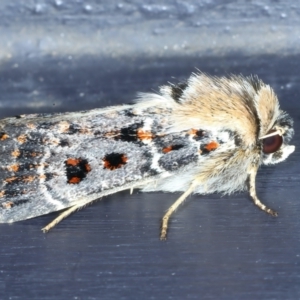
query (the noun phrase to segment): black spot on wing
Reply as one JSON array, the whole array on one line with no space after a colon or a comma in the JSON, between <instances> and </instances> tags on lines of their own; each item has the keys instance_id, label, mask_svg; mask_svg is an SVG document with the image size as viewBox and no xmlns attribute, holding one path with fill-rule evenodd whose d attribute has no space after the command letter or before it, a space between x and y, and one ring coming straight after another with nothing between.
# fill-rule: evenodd
<instances>
[{"instance_id":1,"label":"black spot on wing","mask_svg":"<svg viewBox=\"0 0 300 300\"><path fill-rule=\"evenodd\" d=\"M195 130L194 133L193 139L197 141L201 140L202 139L206 136L206 132L202 130Z\"/></svg>"},{"instance_id":2,"label":"black spot on wing","mask_svg":"<svg viewBox=\"0 0 300 300\"><path fill-rule=\"evenodd\" d=\"M47 173L49 172L45 173L44 172L45 180L46 181L47 181L51 180L54 176L54 174L52 173Z\"/></svg>"},{"instance_id":3,"label":"black spot on wing","mask_svg":"<svg viewBox=\"0 0 300 300\"><path fill-rule=\"evenodd\" d=\"M7 187L3 193L6 198L12 198L17 196L21 194L22 194L22 192L19 188L19 190L17 190L13 188Z\"/></svg>"},{"instance_id":4,"label":"black spot on wing","mask_svg":"<svg viewBox=\"0 0 300 300\"><path fill-rule=\"evenodd\" d=\"M122 153L118 153L112 152L114 153L107 154L103 159L104 167L105 169L114 170L120 168L124 165L125 165L128 159L126 155Z\"/></svg>"},{"instance_id":5,"label":"black spot on wing","mask_svg":"<svg viewBox=\"0 0 300 300\"><path fill-rule=\"evenodd\" d=\"M136 142L140 143L141 137L139 136L142 131L143 126L143 122L137 122L132 124L125 126L120 129L113 131L106 132L104 133L100 131L95 131L94 134L95 136L99 135L103 135L107 138L113 138L114 140L126 142Z\"/></svg>"},{"instance_id":6,"label":"black spot on wing","mask_svg":"<svg viewBox=\"0 0 300 300\"><path fill-rule=\"evenodd\" d=\"M178 150L184 147L185 146L180 144L176 144L174 145L170 145L166 147L165 146L162 150L163 153L169 153L169 152Z\"/></svg>"},{"instance_id":7,"label":"black spot on wing","mask_svg":"<svg viewBox=\"0 0 300 300\"><path fill-rule=\"evenodd\" d=\"M70 145L69 141L66 139L62 139L61 141L60 139L59 146L64 147L69 147Z\"/></svg>"},{"instance_id":8,"label":"black spot on wing","mask_svg":"<svg viewBox=\"0 0 300 300\"><path fill-rule=\"evenodd\" d=\"M91 170L91 167L86 159L78 158L68 158L65 162L66 171L67 181L70 184L77 184L81 182Z\"/></svg>"},{"instance_id":9,"label":"black spot on wing","mask_svg":"<svg viewBox=\"0 0 300 300\"><path fill-rule=\"evenodd\" d=\"M51 129L52 126L53 128L53 124L50 122L41 122L43 123L39 123L37 127L37 129L42 129L47 130Z\"/></svg>"},{"instance_id":10,"label":"black spot on wing","mask_svg":"<svg viewBox=\"0 0 300 300\"><path fill-rule=\"evenodd\" d=\"M133 113L133 109L127 109L123 111L122 110L122 114L125 116L130 117L136 117L136 115L137 114Z\"/></svg>"},{"instance_id":11,"label":"black spot on wing","mask_svg":"<svg viewBox=\"0 0 300 300\"><path fill-rule=\"evenodd\" d=\"M143 154L144 161L143 162L141 165L140 170L139 170L143 176L154 176L158 174L159 173L158 170L152 168L153 157L153 153L152 153L149 151L145 151Z\"/></svg>"},{"instance_id":12,"label":"black spot on wing","mask_svg":"<svg viewBox=\"0 0 300 300\"><path fill-rule=\"evenodd\" d=\"M81 130L81 126L77 124L70 124L70 125L67 132L69 134L75 134L80 132Z\"/></svg>"},{"instance_id":13,"label":"black spot on wing","mask_svg":"<svg viewBox=\"0 0 300 300\"><path fill-rule=\"evenodd\" d=\"M135 123L130 125L126 127L121 128L120 132L121 133L114 138L117 140L118 140L130 142L135 142L139 141L138 134L138 129L142 128L144 124L142 123L144 122L138 122L140 123Z\"/></svg>"}]
</instances>

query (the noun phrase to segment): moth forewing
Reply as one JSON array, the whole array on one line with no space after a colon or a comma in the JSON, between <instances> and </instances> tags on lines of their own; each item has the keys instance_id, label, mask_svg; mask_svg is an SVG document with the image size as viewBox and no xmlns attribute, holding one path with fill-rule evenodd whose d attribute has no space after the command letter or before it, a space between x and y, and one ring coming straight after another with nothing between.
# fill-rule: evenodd
<instances>
[{"instance_id":1,"label":"moth forewing","mask_svg":"<svg viewBox=\"0 0 300 300\"><path fill-rule=\"evenodd\" d=\"M257 206L269 213L276 215L258 199L255 189L255 179L258 167L263 163L276 163L286 158L295 149L288 144L293 134L292 120L286 113L280 110L277 98L273 90L256 77L233 76L229 77L211 77L202 73L194 74L184 83L160 87L160 94L141 94L138 102L134 104L74 113L24 115L17 117L0 120L0 152L1 158L0 181L0 222L5 223L23 220L66 208L67 210L42 230L47 231L69 214L99 198L126 189L140 189L144 191L182 192L183 193L169 209L162 220L161 239L166 239L169 217L191 193L206 194L215 192L230 193L248 188L250 195Z\"/></svg>"}]
</instances>

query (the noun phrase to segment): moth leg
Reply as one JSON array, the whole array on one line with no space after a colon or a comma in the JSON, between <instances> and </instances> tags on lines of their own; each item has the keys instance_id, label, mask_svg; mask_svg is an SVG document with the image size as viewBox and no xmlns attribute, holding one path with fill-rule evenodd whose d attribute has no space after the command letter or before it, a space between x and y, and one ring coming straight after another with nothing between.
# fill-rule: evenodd
<instances>
[{"instance_id":1,"label":"moth leg","mask_svg":"<svg viewBox=\"0 0 300 300\"><path fill-rule=\"evenodd\" d=\"M250 172L249 177L249 192L252 199L255 205L257 206L263 211L273 216L278 216L278 213L274 210L270 208L269 208L260 201L257 196L256 191L255 178L256 180L257 169L253 168Z\"/></svg>"},{"instance_id":2,"label":"moth leg","mask_svg":"<svg viewBox=\"0 0 300 300\"><path fill-rule=\"evenodd\" d=\"M40 230L44 231L42 232L45 233L47 232L54 227L65 218L67 217L74 212L86 205L86 203L82 204L83 203L72 206L63 212L56 218L46 226Z\"/></svg>"},{"instance_id":3,"label":"moth leg","mask_svg":"<svg viewBox=\"0 0 300 300\"><path fill-rule=\"evenodd\" d=\"M197 185L196 181L195 183L194 181L190 186L187 191L182 194L171 206L167 211L165 215L163 216L162 221L161 231L160 240L166 240L168 225L169 218L171 217L171 216L175 211L185 200L194 190Z\"/></svg>"}]
</instances>

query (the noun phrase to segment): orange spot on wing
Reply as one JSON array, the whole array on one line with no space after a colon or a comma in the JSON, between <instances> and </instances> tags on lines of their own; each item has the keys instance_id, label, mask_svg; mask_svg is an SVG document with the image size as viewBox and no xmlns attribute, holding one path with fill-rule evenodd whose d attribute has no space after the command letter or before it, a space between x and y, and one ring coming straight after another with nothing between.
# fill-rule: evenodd
<instances>
[{"instance_id":1,"label":"orange spot on wing","mask_svg":"<svg viewBox=\"0 0 300 300\"><path fill-rule=\"evenodd\" d=\"M190 129L188 132L188 134L195 135L197 134L198 130L194 129Z\"/></svg>"},{"instance_id":2,"label":"orange spot on wing","mask_svg":"<svg viewBox=\"0 0 300 300\"><path fill-rule=\"evenodd\" d=\"M35 129L36 127L36 125L32 123L28 123L26 126L30 129Z\"/></svg>"},{"instance_id":3,"label":"orange spot on wing","mask_svg":"<svg viewBox=\"0 0 300 300\"><path fill-rule=\"evenodd\" d=\"M41 166L42 167L47 167L50 165L47 163L42 163L44 164L40 164L36 165L36 168Z\"/></svg>"},{"instance_id":4,"label":"orange spot on wing","mask_svg":"<svg viewBox=\"0 0 300 300\"><path fill-rule=\"evenodd\" d=\"M60 140L57 138L51 138L45 137L47 138L43 138L42 143L45 144L49 144L58 145L60 144Z\"/></svg>"},{"instance_id":5,"label":"orange spot on wing","mask_svg":"<svg viewBox=\"0 0 300 300\"><path fill-rule=\"evenodd\" d=\"M109 161L105 160L103 160L104 164L104 168L113 170L116 169L112 167Z\"/></svg>"},{"instance_id":6,"label":"orange spot on wing","mask_svg":"<svg viewBox=\"0 0 300 300\"><path fill-rule=\"evenodd\" d=\"M15 176L7 178L4 181L7 183L13 183L14 181L18 181L27 183L32 182L35 178L35 176L31 175L27 176L25 176L19 177Z\"/></svg>"},{"instance_id":7,"label":"orange spot on wing","mask_svg":"<svg viewBox=\"0 0 300 300\"><path fill-rule=\"evenodd\" d=\"M68 165L77 166L80 162L81 160L77 158L70 158L66 160L66 164Z\"/></svg>"},{"instance_id":8,"label":"orange spot on wing","mask_svg":"<svg viewBox=\"0 0 300 300\"><path fill-rule=\"evenodd\" d=\"M202 137L206 134L206 132L202 130L192 129L191 128L188 132L188 134L195 136Z\"/></svg>"},{"instance_id":9,"label":"orange spot on wing","mask_svg":"<svg viewBox=\"0 0 300 300\"><path fill-rule=\"evenodd\" d=\"M107 132L103 135L108 138L112 138L120 135L120 131L109 131L111 132Z\"/></svg>"},{"instance_id":10,"label":"orange spot on wing","mask_svg":"<svg viewBox=\"0 0 300 300\"><path fill-rule=\"evenodd\" d=\"M15 157L21 156L20 155L20 151L21 150L17 149L15 150L10 154Z\"/></svg>"},{"instance_id":11,"label":"orange spot on wing","mask_svg":"<svg viewBox=\"0 0 300 300\"><path fill-rule=\"evenodd\" d=\"M4 197L5 193L5 191L0 191L0 198Z\"/></svg>"},{"instance_id":12,"label":"orange spot on wing","mask_svg":"<svg viewBox=\"0 0 300 300\"><path fill-rule=\"evenodd\" d=\"M21 166L19 164L15 164L13 165L7 166L7 170L11 171L16 172L19 170L19 166Z\"/></svg>"},{"instance_id":13,"label":"orange spot on wing","mask_svg":"<svg viewBox=\"0 0 300 300\"><path fill-rule=\"evenodd\" d=\"M86 172L90 172L91 170L91 166L89 164L85 164L85 168Z\"/></svg>"},{"instance_id":14,"label":"orange spot on wing","mask_svg":"<svg viewBox=\"0 0 300 300\"><path fill-rule=\"evenodd\" d=\"M76 184L80 182L82 180L78 177L73 177L69 179L68 182L68 183L72 184Z\"/></svg>"},{"instance_id":15,"label":"orange spot on wing","mask_svg":"<svg viewBox=\"0 0 300 300\"><path fill-rule=\"evenodd\" d=\"M213 141L211 142L204 147L206 150L211 151L212 151L218 148L219 146L219 144L217 142Z\"/></svg>"},{"instance_id":16,"label":"orange spot on wing","mask_svg":"<svg viewBox=\"0 0 300 300\"><path fill-rule=\"evenodd\" d=\"M172 151L172 146L168 146L168 147L163 148L162 152L163 150L163 153L170 153L168 152Z\"/></svg>"},{"instance_id":17,"label":"orange spot on wing","mask_svg":"<svg viewBox=\"0 0 300 300\"><path fill-rule=\"evenodd\" d=\"M125 164L128 160L127 156L123 155L122 158L122 162Z\"/></svg>"},{"instance_id":18,"label":"orange spot on wing","mask_svg":"<svg viewBox=\"0 0 300 300\"><path fill-rule=\"evenodd\" d=\"M34 152L33 152L29 154L33 157L40 156L40 153Z\"/></svg>"},{"instance_id":19,"label":"orange spot on wing","mask_svg":"<svg viewBox=\"0 0 300 300\"><path fill-rule=\"evenodd\" d=\"M78 131L82 134L91 134L91 130L88 128L82 128Z\"/></svg>"},{"instance_id":20,"label":"orange spot on wing","mask_svg":"<svg viewBox=\"0 0 300 300\"><path fill-rule=\"evenodd\" d=\"M66 121L62 121L58 123L59 131L62 133L64 133L68 131L70 127L70 124Z\"/></svg>"},{"instance_id":21,"label":"orange spot on wing","mask_svg":"<svg viewBox=\"0 0 300 300\"><path fill-rule=\"evenodd\" d=\"M153 136L151 132L147 131L143 131L142 129L138 129L137 131L137 135L140 140L147 140L152 139Z\"/></svg>"},{"instance_id":22,"label":"orange spot on wing","mask_svg":"<svg viewBox=\"0 0 300 300\"><path fill-rule=\"evenodd\" d=\"M8 183L12 183L14 181L18 179L18 177L14 176L15 177L10 177L5 179L4 181Z\"/></svg>"},{"instance_id":23,"label":"orange spot on wing","mask_svg":"<svg viewBox=\"0 0 300 300\"><path fill-rule=\"evenodd\" d=\"M0 139L1 141L6 140L9 136L5 133L1 134L0 132Z\"/></svg>"},{"instance_id":24,"label":"orange spot on wing","mask_svg":"<svg viewBox=\"0 0 300 300\"><path fill-rule=\"evenodd\" d=\"M24 182L28 183L33 181L35 178L36 177L31 175L29 176L23 176L22 178L23 182Z\"/></svg>"},{"instance_id":25,"label":"orange spot on wing","mask_svg":"<svg viewBox=\"0 0 300 300\"><path fill-rule=\"evenodd\" d=\"M5 209L9 209L13 207L14 203L10 201L2 203L2 207Z\"/></svg>"},{"instance_id":26,"label":"orange spot on wing","mask_svg":"<svg viewBox=\"0 0 300 300\"><path fill-rule=\"evenodd\" d=\"M25 143L27 139L25 134L18 136L17 139L20 144L21 144Z\"/></svg>"}]
</instances>

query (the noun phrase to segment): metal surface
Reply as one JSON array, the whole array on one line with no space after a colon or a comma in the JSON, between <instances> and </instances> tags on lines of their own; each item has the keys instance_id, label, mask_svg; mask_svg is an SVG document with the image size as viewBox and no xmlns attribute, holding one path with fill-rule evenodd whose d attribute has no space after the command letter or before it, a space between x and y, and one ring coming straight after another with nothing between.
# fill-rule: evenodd
<instances>
[{"instance_id":1,"label":"metal surface","mask_svg":"<svg viewBox=\"0 0 300 300\"><path fill-rule=\"evenodd\" d=\"M47 235L39 230L58 214L53 214L22 222L0 225L0 299L275 299L300 299L300 269L299 134L300 130L299 75L300 48L298 15L300 7L292 1L259 1L255 2L217 1L192 1L187 5L178 1L157 5L150 2L112 2L110 6L92 1L88 3L77 1L72 4L61 1L19 1L12 4L8 1L2 1L0 28L2 38L0 53L0 117L31 112L71 111L131 102L137 92L155 91L159 85L188 77L196 68L214 75L225 75L229 73L256 74L272 86L278 95L282 108L288 111L295 121L295 136L293 140L296 150L287 161L275 166L262 168L257 178L257 191L262 201L278 211L279 217L273 218L258 210L244 193L223 197L216 195L191 197L172 218L168 241L159 241L160 217L179 195L175 194L123 192L103 199L66 219Z\"/></svg>"}]
</instances>

